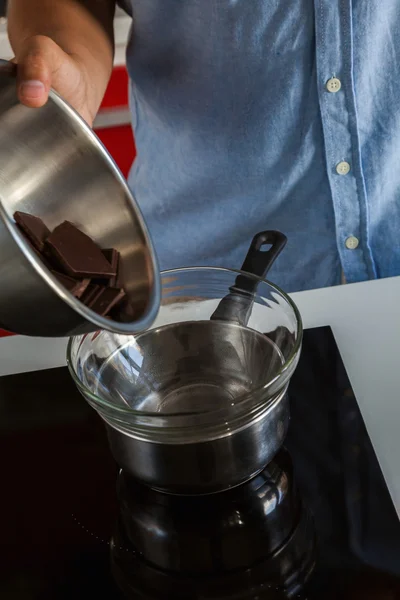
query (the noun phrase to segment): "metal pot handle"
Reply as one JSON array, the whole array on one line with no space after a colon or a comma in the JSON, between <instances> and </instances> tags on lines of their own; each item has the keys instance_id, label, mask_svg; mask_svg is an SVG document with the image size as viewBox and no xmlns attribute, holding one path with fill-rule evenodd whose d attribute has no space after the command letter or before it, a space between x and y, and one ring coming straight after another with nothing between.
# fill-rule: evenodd
<instances>
[{"instance_id":1,"label":"metal pot handle","mask_svg":"<svg viewBox=\"0 0 400 600\"><path fill-rule=\"evenodd\" d=\"M230 289L230 293L221 300L217 308L211 317L211 320L217 320L232 321L244 326L247 324L250 315L255 293L257 289L259 281L240 273L236 279L235 284ZM264 278L278 256L286 245L287 239L285 235L277 231L264 231L255 235L252 241L240 271ZM266 251L261 248L267 244L272 246Z\"/></svg>"}]
</instances>

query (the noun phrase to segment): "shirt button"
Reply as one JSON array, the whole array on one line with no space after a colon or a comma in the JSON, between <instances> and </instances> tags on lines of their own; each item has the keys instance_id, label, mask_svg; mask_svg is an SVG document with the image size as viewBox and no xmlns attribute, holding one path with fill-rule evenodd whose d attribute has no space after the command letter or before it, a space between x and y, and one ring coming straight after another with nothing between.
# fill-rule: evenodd
<instances>
[{"instance_id":1,"label":"shirt button","mask_svg":"<svg viewBox=\"0 0 400 600\"><path fill-rule=\"evenodd\" d=\"M356 249L358 247L359 243L359 241L357 237L353 236L349 236L345 241L345 245L347 249L352 250Z\"/></svg>"},{"instance_id":2,"label":"shirt button","mask_svg":"<svg viewBox=\"0 0 400 600\"><path fill-rule=\"evenodd\" d=\"M350 171L350 165L348 162L344 161L341 162L336 165L336 170L339 175L347 175Z\"/></svg>"},{"instance_id":3,"label":"shirt button","mask_svg":"<svg viewBox=\"0 0 400 600\"><path fill-rule=\"evenodd\" d=\"M341 82L338 78L334 77L330 79L329 79L326 84L326 88L329 92L334 93L338 92L341 88Z\"/></svg>"}]
</instances>

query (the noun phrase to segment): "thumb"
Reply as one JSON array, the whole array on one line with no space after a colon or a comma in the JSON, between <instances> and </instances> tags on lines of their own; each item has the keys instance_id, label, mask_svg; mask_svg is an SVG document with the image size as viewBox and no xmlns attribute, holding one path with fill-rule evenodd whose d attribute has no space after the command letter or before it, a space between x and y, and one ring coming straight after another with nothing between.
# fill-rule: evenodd
<instances>
[{"instance_id":1,"label":"thumb","mask_svg":"<svg viewBox=\"0 0 400 600\"><path fill-rule=\"evenodd\" d=\"M18 66L17 78L18 95L20 102L30 107L42 107L47 101L51 83L51 75L55 68L55 63L57 60L57 54L54 47L59 48L51 39L44 36L34 36L26 41L22 46L16 57L16 61Z\"/></svg>"}]
</instances>

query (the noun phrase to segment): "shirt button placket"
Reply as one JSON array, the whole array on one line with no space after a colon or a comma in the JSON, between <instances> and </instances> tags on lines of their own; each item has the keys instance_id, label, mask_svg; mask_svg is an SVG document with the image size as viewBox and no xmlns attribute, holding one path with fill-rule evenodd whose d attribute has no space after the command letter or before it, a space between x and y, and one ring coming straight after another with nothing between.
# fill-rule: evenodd
<instances>
[{"instance_id":1,"label":"shirt button placket","mask_svg":"<svg viewBox=\"0 0 400 600\"><path fill-rule=\"evenodd\" d=\"M326 83L326 89L329 93L334 94L338 93L341 90L342 86L340 79L333 75ZM351 169L351 165L347 161L343 160L337 163L335 168L337 175L344 176L348 175ZM345 247L349 250L355 250L359 245L359 239L353 235L349 235L344 242Z\"/></svg>"},{"instance_id":2,"label":"shirt button placket","mask_svg":"<svg viewBox=\"0 0 400 600\"><path fill-rule=\"evenodd\" d=\"M340 91L342 86L341 81L336 77L332 77L327 81L326 86L327 91L331 93L336 93ZM336 166L336 172L338 175L345 176L350 172L351 168L350 164L345 160L339 162ZM345 239L345 247L349 250L355 250L359 245L359 239L351 234L350 236Z\"/></svg>"},{"instance_id":3,"label":"shirt button placket","mask_svg":"<svg viewBox=\"0 0 400 600\"><path fill-rule=\"evenodd\" d=\"M353 41L351 23L352 11L351 0L341 0L341 2L330 2L323 0L315 0L315 17L317 72L319 76L319 97L325 148L326 165L335 218L336 242L342 265L347 281L358 281L368 277L372 273L369 250L365 245L363 235L366 235L365 208L367 201L359 147L353 75Z\"/></svg>"}]
</instances>

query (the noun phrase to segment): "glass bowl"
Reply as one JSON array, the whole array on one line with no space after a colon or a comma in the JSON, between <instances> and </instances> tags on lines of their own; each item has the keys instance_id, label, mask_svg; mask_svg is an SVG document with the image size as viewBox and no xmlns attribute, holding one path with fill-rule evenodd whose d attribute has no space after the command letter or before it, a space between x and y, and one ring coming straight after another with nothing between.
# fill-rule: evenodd
<instances>
[{"instance_id":1,"label":"glass bowl","mask_svg":"<svg viewBox=\"0 0 400 600\"><path fill-rule=\"evenodd\" d=\"M298 362L302 337L302 325L299 312L289 296L272 283L238 271L216 268L199 267L180 269L162 273L162 299L159 314L152 327L140 334L132 336L119 335L104 331L72 337L68 346L68 366L78 389L95 410L111 425L126 433L151 441L198 440L227 434L256 418L286 386ZM245 281L257 282L256 293L250 299L247 324L243 325L229 320L211 320L220 303L235 287L238 275Z\"/></svg>"}]
</instances>

